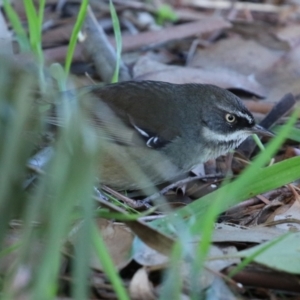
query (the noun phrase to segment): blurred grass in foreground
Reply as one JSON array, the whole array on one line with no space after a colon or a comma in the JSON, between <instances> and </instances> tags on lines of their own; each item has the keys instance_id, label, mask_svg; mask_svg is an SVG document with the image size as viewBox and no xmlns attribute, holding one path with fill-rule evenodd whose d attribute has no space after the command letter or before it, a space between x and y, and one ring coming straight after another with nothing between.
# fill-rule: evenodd
<instances>
[{"instance_id":1,"label":"blurred grass in foreground","mask_svg":"<svg viewBox=\"0 0 300 300\"><path fill-rule=\"evenodd\" d=\"M40 1L40 12L34 12L31 0L27 2L28 17L34 17L30 26L30 43L8 1L4 1L5 7L24 51L31 51L38 59L38 82L36 73L30 73L21 66L16 65L10 58L0 58L0 145L0 237L2 262L0 268L2 279L0 295L1 299L16 299L24 297L30 299L54 299L58 293L60 270L65 267L64 246L75 222L81 219L82 225L76 240L74 256L72 262L71 295L76 299L88 299L90 251L94 247L103 263L105 272L112 283L119 299L129 299L127 294L102 240L95 231L94 219L93 187L96 183L95 179L101 150L101 145L94 128L89 121L82 103L76 97L69 101L65 101L64 96L53 93L53 86L61 83L46 82L43 76L43 61L41 49L41 37L42 11L45 1ZM287 133L283 130L276 142L272 143L243 174L238 180L176 212L168 218L152 223L161 230L170 233L168 229L173 228L177 235L177 242L173 250L171 271L166 273L161 297L179 296L182 283L176 271L181 258L189 257L191 249L186 241L199 233L203 233L203 238L197 249L191 269L192 278L198 279L210 246L213 225L218 214L231 205L244 199L251 193L255 194L265 188L272 188L286 183L287 177L291 181L297 178L296 171L288 175L289 161L283 162L278 166L268 169L262 168L279 147ZM65 125L58 129L57 139L54 143L55 152L45 170L34 170L30 176L36 177L34 187L28 190L23 188L25 179L29 177L29 171L26 165L31 155L39 150L47 130L43 105L48 103L41 98L51 102L63 103L58 111ZM257 171L263 171L269 185L257 186ZM196 300L198 291L197 282L192 281L193 293ZM72 54L71 49L67 58L66 69L68 73ZM13 219L20 220L20 225L9 226ZM79 18L83 18L85 6ZM72 44L77 39L75 32ZM64 83L59 89L66 89ZM177 290L171 290L175 283ZM295 118L290 121L289 128L292 124ZM276 175L276 181L271 178ZM81 19L78 24L83 24Z\"/></svg>"},{"instance_id":2,"label":"blurred grass in foreground","mask_svg":"<svg viewBox=\"0 0 300 300\"><path fill-rule=\"evenodd\" d=\"M0 238L2 242L7 242L12 234L8 229L9 221L14 218L22 220L21 232L17 239L19 246L12 255L16 255L17 261L9 269L9 276L4 278L1 299L14 299L23 294L27 295L30 299L51 299L55 296L58 283L57 279L61 265L61 250L72 224L75 220L73 216L75 208L79 209L79 216L84 219L84 228L90 228L92 224L93 203L92 199L93 187L95 179L95 169L99 149L98 140L94 131L88 124L78 101L67 101L62 108L61 114L66 120L58 135L58 139L55 143L55 153L49 164L36 181L35 186L28 191L23 189L23 183L28 173L26 165L33 152L38 150L42 134L45 129L44 114L37 103L37 94L38 90L35 84L35 77L6 59L2 59L0 71L0 111L1 121L0 134L2 142L0 146L0 201L1 209ZM89 247L86 245L91 245L91 234L86 234L86 230L77 239L78 246L84 245L84 253L77 251L75 255L73 270L79 280L74 285L73 293L76 298L86 297L88 266L83 260L88 260ZM20 275L24 286L20 285ZM39 226L34 226L35 222L39 222ZM52 95L48 90L47 97ZM31 288L27 290L29 284Z\"/></svg>"},{"instance_id":3,"label":"blurred grass in foreground","mask_svg":"<svg viewBox=\"0 0 300 300\"><path fill-rule=\"evenodd\" d=\"M93 188L96 183L96 173L101 155L100 143L95 129L88 120L81 102L72 95L72 101L68 101L63 94L53 93L53 86L49 85L49 90L45 90L47 101L64 104L58 106L60 115L63 121L63 126L57 129L57 138L53 145L54 153L46 167L41 170L37 169L30 174L26 165L31 155L40 149L44 135L47 131L42 95L38 91L35 81L35 73L31 74L4 57L0 62L0 119L1 123L0 136L3 142L0 146L0 204L1 208L0 229L0 237L2 256L12 264L0 270L1 274L10 274L3 278L3 289L0 299L15 299L24 294L30 299L54 299L57 293L60 270L64 264L63 249L75 221L81 220L80 230L76 236L75 249L72 267L72 293L75 299L86 299L88 295L88 283L90 252L94 243L101 260L105 257L104 267L120 299L128 299L119 277L99 236L95 235L93 220L94 216ZM27 190L23 188L24 181L30 177L36 177L34 186ZM9 226L11 219L18 219L21 225L9 230Z\"/></svg>"}]
</instances>

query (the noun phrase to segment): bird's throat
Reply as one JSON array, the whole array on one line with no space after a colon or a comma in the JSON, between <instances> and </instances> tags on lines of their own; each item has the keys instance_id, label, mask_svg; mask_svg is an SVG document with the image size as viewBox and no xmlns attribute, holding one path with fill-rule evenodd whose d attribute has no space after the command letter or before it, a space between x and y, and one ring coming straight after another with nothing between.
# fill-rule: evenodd
<instances>
[{"instance_id":1,"label":"bird's throat","mask_svg":"<svg viewBox=\"0 0 300 300\"><path fill-rule=\"evenodd\" d=\"M217 132L207 127L204 127L202 133L204 138L213 142L226 142L237 141L235 142L240 143L243 141L249 136L249 132L241 130L237 130L232 132L227 133L223 133Z\"/></svg>"}]
</instances>

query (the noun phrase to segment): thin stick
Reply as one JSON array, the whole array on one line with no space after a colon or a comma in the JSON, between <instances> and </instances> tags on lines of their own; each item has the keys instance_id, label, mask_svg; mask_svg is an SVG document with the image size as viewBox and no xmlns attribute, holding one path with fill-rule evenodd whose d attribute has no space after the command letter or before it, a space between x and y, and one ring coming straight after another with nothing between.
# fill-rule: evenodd
<instances>
[{"instance_id":1,"label":"thin stick","mask_svg":"<svg viewBox=\"0 0 300 300\"><path fill-rule=\"evenodd\" d=\"M200 180L217 179L224 178L224 175L218 174L214 174L216 175L206 175L204 176L202 175L194 177L189 177L185 179L178 181L167 186L160 191L148 197L141 201L145 204L149 204L148 203L164 195L165 194L170 190L182 185L195 181Z\"/></svg>"}]
</instances>

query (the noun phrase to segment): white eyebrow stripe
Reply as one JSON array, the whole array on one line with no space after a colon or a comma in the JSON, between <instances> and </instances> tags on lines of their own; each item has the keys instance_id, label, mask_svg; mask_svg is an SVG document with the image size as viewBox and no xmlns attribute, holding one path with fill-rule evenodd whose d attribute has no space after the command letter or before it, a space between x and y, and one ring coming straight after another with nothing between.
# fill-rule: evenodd
<instances>
[{"instance_id":1,"label":"white eyebrow stripe","mask_svg":"<svg viewBox=\"0 0 300 300\"><path fill-rule=\"evenodd\" d=\"M241 113L243 112L238 111L238 112L233 113L240 117L247 119L250 124L254 122L253 118L247 114Z\"/></svg>"},{"instance_id":2,"label":"white eyebrow stripe","mask_svg":"<svg viewBox=\"0 0 300 300\"><path fill-rule=\"evenodd\" d=\"M246 113L242 113L241 111L232 110L234 111L228 111L228 108L224 107L226 106L219 105L219 108L225 112L225 113L229 113L245 119L247 119L247 121L251 124L255 123L254 122L253 116L252 118L249 114Z\"/></svg>"}]
</instances>

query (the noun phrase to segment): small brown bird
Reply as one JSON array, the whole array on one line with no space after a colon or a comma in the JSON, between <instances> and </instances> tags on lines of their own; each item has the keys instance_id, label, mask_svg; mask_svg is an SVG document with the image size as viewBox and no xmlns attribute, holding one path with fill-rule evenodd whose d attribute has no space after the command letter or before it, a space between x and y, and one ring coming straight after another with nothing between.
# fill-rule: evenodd
<instances>
[{"instance_id":1,"label":"small brown bird","mask_svg":"<svg viewBox=\"0 0 300 300\"><path fill-rule=\"evenodd\" d=\"M217 157L235 148L249 136L256 133L269 136L273 134L256 124L252 115L237 96L228 91L212 85L196 84L173 84L164 82L146 81L129 81L103 86L105 87L93 86L84 88L82 93L87 93L94 98L96 105L93 105L92 117L107 141L101 163L100 178L103 183L119 190L140 188L170 180L181 174L191 170L196 165Z\"/></svg>"}]
</instances>

